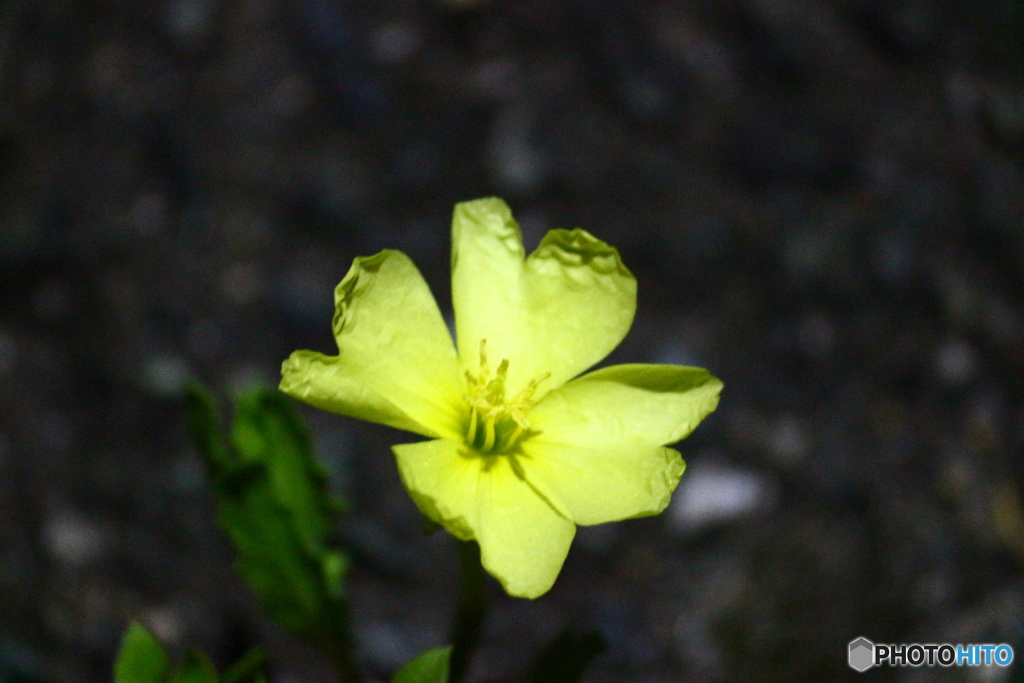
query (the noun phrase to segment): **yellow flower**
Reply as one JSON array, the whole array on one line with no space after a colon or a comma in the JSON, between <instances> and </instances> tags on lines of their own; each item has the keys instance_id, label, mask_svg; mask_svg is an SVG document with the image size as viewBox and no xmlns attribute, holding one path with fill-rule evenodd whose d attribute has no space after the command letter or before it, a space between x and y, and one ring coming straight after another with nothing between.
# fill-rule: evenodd
<instances>
[{"instance_id":1,"label":"yellow flower","mask_svg":"<svg viewBox=\"0 0 1024 683\"><path fill-rule=\"evenodd\" d=\"M576 378L615 348L628 331L635 313L636 283L614 249L582 230L552 230L525 260L520 231L504 201L488 198L457 204L453 217L452 286L458 353L436 303L418 270L402 252L388 250L356 260L335 292L334 334L340 351L337 357L299 350L283 363L281 390L316 407L414 432L431 440L393 447L403 482L420 511L460 539L478 541L483 565L511 595L534 598L548 591L562 567L577 526L656 514L665 509L685 467L679 453L664 446L686 437L717 404L722 383L702 368L639 364L610 366Z\"/></svg>"}]
</instances>

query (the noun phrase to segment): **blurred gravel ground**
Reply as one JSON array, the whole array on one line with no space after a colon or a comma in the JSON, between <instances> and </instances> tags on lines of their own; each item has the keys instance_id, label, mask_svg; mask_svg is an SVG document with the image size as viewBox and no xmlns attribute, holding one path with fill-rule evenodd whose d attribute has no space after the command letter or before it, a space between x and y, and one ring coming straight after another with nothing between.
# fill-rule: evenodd
<instances>
[{"instance_id":1,"label":"blurred gravel ground","mask_svg":"<svg viewBox=\"0 0 1024 683\"><path fill-rule=\"evenodd\" d=\"M474 680L503 682L524 671L533 653L566 624L599 629L611 647L590 669L589 683L860 680L845 663L846 643L860 635L878 642L1009 642L1024 659L1024 11L1021 0L963 2L924 0L521 1L168 0L163 2L6 0L0 14L0 681L106 681L120 633L129 617L140 617L172 645L201 644L222 663L257 641L275 647L277 683L329 680L321 663L257 616L252 599L234 578L195 454L186 439L180 400L182 381L194 374L226 393L276 381L280 361L295 348L330 350L331 291L354 257L392 246L411 255L446 307L450 210L456 201L496 193L511 201L530 246L549 228L581 226L618 247L641 285L637 323L611 360L705 365L726 382L721 409L681 446L690 467L671 509L661 517L581 530L557 586L532 604L496 595ZM415 652L443 641L455 588L455 553L449 538L421 536L416 512L400 486L388 445L407 436L331 415L307 413L320 452L355 509L342 532L359 551L351 584L363 660L381 678ZM1017 670L882 670L876 680L1009 682L1022 676Z\"/></svg>"}]
</instances>

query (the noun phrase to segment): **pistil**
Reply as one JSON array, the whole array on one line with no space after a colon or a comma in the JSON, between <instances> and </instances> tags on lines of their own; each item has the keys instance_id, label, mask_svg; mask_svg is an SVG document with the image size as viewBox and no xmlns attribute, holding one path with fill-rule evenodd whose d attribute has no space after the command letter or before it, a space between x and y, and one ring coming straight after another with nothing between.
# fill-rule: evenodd
<instances>
[{"instance_id":1,"label":"pistil","mask_svg":"<svg viewBox=\"0 0 1024 683\"><path fill-rule=\"evenodd\" d=\"M489 453L493 448L495 441L495 429L496 415L492 414L488 418L485 424L485 438L482 450Z\"/></svg>"}]
</instances>

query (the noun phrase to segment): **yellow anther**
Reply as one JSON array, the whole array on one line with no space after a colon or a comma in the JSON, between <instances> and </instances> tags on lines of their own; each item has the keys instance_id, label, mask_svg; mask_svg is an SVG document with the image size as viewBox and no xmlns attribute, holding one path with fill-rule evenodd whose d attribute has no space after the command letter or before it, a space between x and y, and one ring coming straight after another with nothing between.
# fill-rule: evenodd
<instances>
[{"instance_id":1,"label":"yellow anther","mask_svg":"<svg viewBox=\"0 0 1024 683\"><path fill-rule=\"evenodd\" d=\"M513 404L524 403L530 403L530 401L539 384L551 376L549 371L539 378L531 380L526 387L521 390L512 401Z\"/></svg>"},{"instance_id":2,"label":"yellow anther","mask_svg":"<svg viewBox=\"0 0 1024 683\"><path fill-rule=\"evenodd\" d=\"M480 372L481 378L485 378L488 373L488 366L486 352L486 339L481 339L479 352L480 362Z\"/></svg>"}]
</instances>

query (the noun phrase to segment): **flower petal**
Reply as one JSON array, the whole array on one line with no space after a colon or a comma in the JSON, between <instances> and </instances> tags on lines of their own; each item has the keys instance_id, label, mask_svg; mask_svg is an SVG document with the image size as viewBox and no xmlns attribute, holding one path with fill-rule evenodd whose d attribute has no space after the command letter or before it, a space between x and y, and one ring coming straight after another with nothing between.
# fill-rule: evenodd
<instances>
[{"instance_id":1,"label":"flower petal","mask_svg":"<svg viewBox=\"0 0 1024 683\"><path fill-rule=\"evenodd\" d=\"M453 215L451 264L453 308L455 312L456 337L463 366L475 372L480 341L486 338L490 354L500 360L508 357L521 319L521 296L524 254L521 233L507 205L497 197L456 204Z\"/></svg>"},{"instance_id":2,"label":"flower petal","mask_svg":"<svg viewBox=\"0 0 1024 683\"><path fill-rule=\"evenodd\" d=\"M335 291L336 312L332 323L340 355L332 358L309 352L297 352L283 364L281 390L312 405L432 436L459 437L465 418L464 389L453 344L438 308L421 274L403 253L387 249L374 256L356 258L350 270Z\"/></svg>"},{"instance_id":3,"label":"flower petal","mask_svg":"<svg viewBox=\"0 0 1024 683\"><path fill-rule=\"evenodd\" d=\"M300 350L292 353L282 366L281 391L317 408L430 436L438 436L431 430L427 430L367 385L356 379L356 372L348 355L340 356L330 356L307 350Z\"/></svg>"},{"instance_id":4,"label":"flower petal","mask_svg":"<svg viewBox=\"0 0 1024 683\"><path fill-rule=\"evenodd\" d=\"M631 325L636 305L636 281L622 263L616 250L583 230L551 230L525 262L520 231L507 205L501 199L490 198L457 204L453 218L452 285L459 355L464 369L477 371L480 340L487 339L487 353L496 363L508 358L508 386L511 393L549 372L552 376L539 387L536 399L603 359L622 340Z\"/></svg>"},{"instance_id":5,"label":"flower petal","mask_svg":"<svg viewBox=\"0 0 1024 683\"><path fill-rule=\"evenodd\" d=\"M481 477L480 498L480 527L477 536L481 549L482 565L501 582L507 593L516 597L535 598L549 591L560 572L575 534L575 525L557 512L528 484L515 473L507 457L501 457L497 466Z\"/></svg>"},{"instance_id":6,"label":"flower petal","mask_svg":"<svg viewBox=\"0 0 1024 683\"><path fill-rule=\"evenodd\" d=\"M522 445L524 456L522 462L527 479L542 495L577 524L588 525L658 514L667 506L683 472L685 465L679 453L671 448L631 446L603 448L553 444L529 440Z\"/></svg>"},{"instance_id":7,"label":"flower petal","mask_svg":"<svg viewBox=\"0 0 1024 683\"><path fill-rule=\"evenodd\" d=\"M395 445L391 448L395 454L401 478L413 501L425 516L444 527L457 538L466 541L475 539L475 529L479 528L479 519L476 501L479 480L484 463L482 457L472 454L459 443L444 439Z\"/></svg>"},{"instance_id":8,"label":"flower petal","mask_svg":"<svg viewBox=\"0 0 1024 683\"><path fill-rule=\"evenodd\" d=\"M703 368L668 365L629 364L606 367L583 376L548 394L528 415L535 433L530 441L605 449L629 446L660 446L673 443L687 436L717 405L722 383Z\"/></svg>"},{"instance_id":9,"label":"flower petal","mask_svg":"<svg viewBox=\"0 0 1024 683\"><path fill-rule=\"evenodd\" d=\"M480 456L458 443L446 439L393 446L403 482L421 511L462 540L477 540L481 549L481 559L485 569L499 580L508 593L518 597L535 598L548 591L553 584L563 564L575 532L575 525L559 514L517 473L512 459L506 456Z\"/></svg>"}]
</instances>

